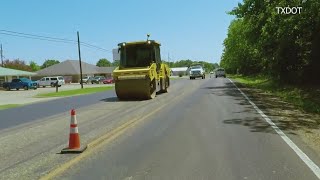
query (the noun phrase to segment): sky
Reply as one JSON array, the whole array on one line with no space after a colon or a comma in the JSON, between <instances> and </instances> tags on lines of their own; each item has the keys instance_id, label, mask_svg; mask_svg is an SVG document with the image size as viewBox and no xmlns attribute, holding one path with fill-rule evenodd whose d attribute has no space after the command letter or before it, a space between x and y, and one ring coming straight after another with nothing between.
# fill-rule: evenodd
<instances>
[{"instance_id":1,"label":"sky","mask_svg":"<svg viewBox=\"0 0 320 180\"><path fill-rule=\"evenodd\" d=\"M78 60L78 48L76 43L64 43L38 40L6 35L3 30L49 37L77 40L77 31L79 31L80 37L80 41L108 50L107 51L81 46L81 59L87 63L94 64L101 58L106 58L111 61L113 60L112 49L116 48L118 43L141 40L146 40L146 34L151 34L150 39L153 39L161 43L161 53L162 59L167 60L169 55L171 61L177 61L182 59L201 60L214 63L219 63L223 48L223 41L227 35L227 30L230 23L234 17L226 13L237 6L239 0L218 1L208 0L156 0L94 0L90 1L84 0L56 0L52 1L36 0L23 1L19 0L1 1L0 22L0 42L3 47L3 56L7 59L16 59L25 60L28 64L31 60L41 65L47 59L53 59L61 61L69 59Z\"/></svg>"}]
</instances>

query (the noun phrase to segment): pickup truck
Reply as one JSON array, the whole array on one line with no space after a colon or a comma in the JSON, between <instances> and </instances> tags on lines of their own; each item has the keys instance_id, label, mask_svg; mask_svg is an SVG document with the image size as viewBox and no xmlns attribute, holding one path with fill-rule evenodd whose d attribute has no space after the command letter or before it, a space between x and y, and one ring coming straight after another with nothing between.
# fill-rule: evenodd
<instances>
[{"instance_id":1,"label":"pickup truck","mask_svg":"<svg viewBox=\"0 0 320 180\"><path fill-rule=\"evenodd\" d=\"M190 80L193 79L201 77L203 79L205 79L205 72L202 66L198 65L196 66L191 66L190 69L189 74Z\"/></svg>"},{"instance_id":2,"label":"pickup truck","mask_svg":"<svg viewBox=\"0 0 320 180\"><path fill-rule=\"evenodd\" d=\"M18 79L14 79L10 82L7 82L3 83L3 88L9 91L9 90L14 89L18 90L23 88L24 89L26 90L31 89L37 89L38 84L36 82L29 80L31 79L24 78L20 78Z\"/></svg>"}]
</instances>

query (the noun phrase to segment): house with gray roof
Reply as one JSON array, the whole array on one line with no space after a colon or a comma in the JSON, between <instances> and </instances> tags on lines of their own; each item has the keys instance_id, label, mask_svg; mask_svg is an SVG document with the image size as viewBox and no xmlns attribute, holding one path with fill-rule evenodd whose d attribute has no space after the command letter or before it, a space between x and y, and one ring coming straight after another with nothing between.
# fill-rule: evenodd
<instances>
[{"instance_id":1,"label":"house with gray roof","mask_svg":"<svg viewBox=\"0 0 320 180\"><path fill-rule=\"evenodd\" d=\"M80 82L80 69L79 60L67 60L57 64L53 65L44 69L37 71L37 78L40 79L41 77L50 76L63 76L65 79L66 83L75 82ZM81 64L83 77L86 76L94 76L99 75L107 77L111 77L112 73L115 68L116 67L99 67L82 61Z\"/></svg>"}]
</instances>

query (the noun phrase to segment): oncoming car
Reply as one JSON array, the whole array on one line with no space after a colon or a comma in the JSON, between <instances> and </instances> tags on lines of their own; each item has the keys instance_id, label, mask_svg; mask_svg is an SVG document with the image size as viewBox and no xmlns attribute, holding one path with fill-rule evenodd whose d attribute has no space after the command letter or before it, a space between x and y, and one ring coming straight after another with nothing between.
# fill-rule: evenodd
<instances>
[{"instance_id":1,"label":"oncoming car","mask_svg":"<svg viewBox=\"0 0 320 180\"><path fill-rule=\"evenodd\" d=\"M190 80L193 79L200 78L205 79L205 72L202 66L200 65L194 65L196 66L192 66L190 67L189 76Z\"/></svg>"}]
</instances>

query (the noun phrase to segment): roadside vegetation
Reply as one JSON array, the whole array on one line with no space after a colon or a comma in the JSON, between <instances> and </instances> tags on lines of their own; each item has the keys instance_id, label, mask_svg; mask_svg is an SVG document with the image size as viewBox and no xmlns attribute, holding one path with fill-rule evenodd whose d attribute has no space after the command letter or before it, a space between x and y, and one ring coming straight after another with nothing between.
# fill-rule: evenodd
<instances>
[{"instance_id":1,"label":"roadside vegetation","mask_svg":"<svg viewBox=\"0 0 320 180\"><path fill-rule=\"evenodd\" d=\"M228 74L239 74L230 77L234 79L243 86L247 87L256 88L272 94L286 101L307 112L320 113L320 48L320 18L319 14L320 4L320 0L311 0L305 1L295 0L289 2L285 0L273 1L267 1L245 0L232 10L229 14L236 17L229 25L227 37L224 41L224 49L221 60L220 66L224 68ZM302 7L302 12L299 14L282 14L277 11L277 7Z\"/></svg>"},{"instance_id":2,"label":"roadside vegetation","mask_svg":"<svg viewBox=\"0 0 320 180\"><path fill-rule=\"evenodd\" d=\"M238 86L242 87L255 88L261 90L266 93L270 93L270 94L280 98L283 100L292 104L296 107L306 112L313 113L320 113L320 89L312 86L309 87L305 86L300 87L296 85L290 85L284 84L269 77L263 76L254 76L232 75L228 75L229 78L233 79Z\"/></svg>"},{"instance_id":3,"label":"roadside vegetation","mask_svg":"<svg viewBox=\"0 0 320 180\"><path fill-rule=\"evenodd\" d=\"M41 94L40 94L35 97L60 97L75 96L79 95L90 94L94 93L101 92L113 89L115 88L112 86L108 86L106 87L99 87L85 88L81 89L69 90L64 91L56 92Z\"/></svg>"},{"instance_id":4,"label":"roadside vegetation","mask_svg":"<svg viewBox=\"0 0 320 180\"><path fill-rule=\"evenodd\" d=\"M12 108L20 106L19 104L8 104L4 105L0 105L0 110Z\"/></svg>"},{"instance_id":5,"label":"roadside vegetation","mask_svg":"<svg viewBox=\"0 0 320 180\"><path fill-rule=\"evenodd\" d=\"M224 41L224 50L220 64L229 74L241 74L247 76L263 75L272 78L273 81L284 83L290 87L294 85L298 87L320 84L320 48L320 13L319 15L320 4L320 0L310 0L304 1L300 0L286 1L288 0L268 1L245 0L241 3L229 13L236 17L231 23L229 27L227 37ZM289 7L302 7L302 14L278 14L277 7Z\"/></svg>"}]
</instances>

